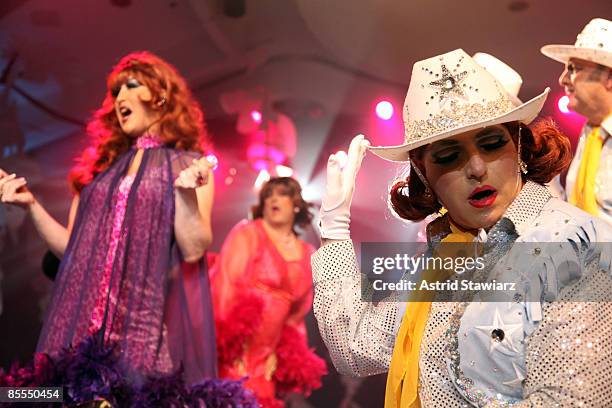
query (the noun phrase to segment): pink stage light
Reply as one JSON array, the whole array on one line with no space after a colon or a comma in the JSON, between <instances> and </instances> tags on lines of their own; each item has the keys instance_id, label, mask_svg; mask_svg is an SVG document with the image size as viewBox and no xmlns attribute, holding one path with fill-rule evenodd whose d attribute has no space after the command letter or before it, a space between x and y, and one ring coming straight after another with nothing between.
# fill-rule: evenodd
<instances>
[{"instance_id":1,"label":"pink stage light","mask_svg":"<svg viewBox=\"0 0 612 408\"><path fill-rule=\"evenodd\" d=\"M275 164L279 164L285 161L286 155L282 151L275 147L263 144L263 143L256 142L250 144L247 149L247 157L250 163L252 163L258 160L264 160L269 161ZM260 170L260 167L255 169Z\"/></svg>"},{"instance_id":2,"label":"pink stage light","mask_svg":"<svg viewBox=\"0 0 612 408\"><path fill-rule=\"evenodd\" d=\"M379 102L378 102L375 109L378 117L384 120L388 120L392 118L394 111L393 105L392 105L389 101L383 100Z\"/></svg>"},{"instance_id":3,"label":"pink stage light","mask_svg":"<svg viewBox=\"0 0 612 408\"><path fill-rule=\"evenodd\" d=\"M250 112L250 115L254 122L258 124L261 124L262 120L262 113L256 110L254 110Z\"/></svg>"},{"instance_id":4,"label":"pink stage light","mask_svg":"<svg viewBox=\"0 0 612 408\"><path fill-rule=\"evenodd\" d=\"M267 170L268 166L268 161L263 159L259 159L252 162L252 167L257 171Z\"/></svg>"},{"instance_id":5,"label":"pink stage light","mask_svg":"<svg viewBox=\"0 0 612 408\"><path fill-rule=\"evenodd\" d=\"M270 147L267 152L269 157L274 163L279 164L285 161L286 157L286 156L283 152L278 149L274 147Z\"/></svg>"},{"instance_id":6,"label":"pink stage light","mask_svg":"<svg viewBox=\"0 0 612 408\"><path fill-rule=\"evenodd\" d=\"M569 97L566 95L565 95L560 98L559 98L557 103L558 107L558 108L562 113L566 114L570 113L570 110L568 108L569 101Z\"/></svg>"}]
</instances>

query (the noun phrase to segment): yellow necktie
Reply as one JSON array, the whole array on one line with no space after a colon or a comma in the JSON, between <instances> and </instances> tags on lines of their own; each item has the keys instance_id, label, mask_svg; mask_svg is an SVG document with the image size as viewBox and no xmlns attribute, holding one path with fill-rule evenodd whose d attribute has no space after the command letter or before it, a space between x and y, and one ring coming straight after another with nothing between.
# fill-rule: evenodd
<instances>
[{"instance_id":1,"label":"yellow necktie","mask_svg":"<svg viewBox=\"0 0 612 408\"><path fill-rule=\"evenodd\" d=\"M420 402L418 396L418 385L419 371L418 360L421 342L431 307L431 299L434 293L424 292L418 292L406 306L406 310L396 339L387 380L385 398L385 408L420 408ZM451 222L450 224L451 232L440 242L444 243L453 242L473 242L476 235L468 231L463 231ZM440 280L440 271L424 271L422 279L429 281Z\"/></svg>"},{"instance_id":2,"label":"yellow necktie","mask_svg":"<svg viewBox=\"0 0 612 408\"><path fill-rule=\"evenodd\" d=\"M598 207L595 196L595 180L600 161L603 144L603 140L600 136L600 127L594 127L587 137L585 143L583 154L574 188L569 199L570 203L580 208L593 215L598 215Z\"/></svg>"}]
</instances>

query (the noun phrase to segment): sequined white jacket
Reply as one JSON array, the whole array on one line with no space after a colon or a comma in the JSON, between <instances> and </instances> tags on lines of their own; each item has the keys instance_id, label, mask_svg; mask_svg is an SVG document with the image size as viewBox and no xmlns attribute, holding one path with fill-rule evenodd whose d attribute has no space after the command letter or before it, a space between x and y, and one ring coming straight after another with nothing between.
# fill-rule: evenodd
<instances>
[{"instance_id":1,"label":"sequined white jacket","mask_svg":"<svg viewBox=\"0 0 612 408\"><path fill-rule=\"evenodd\" d=\"M562 280L545 271L555 257L530 260L522 257L521 262L537 265L535 271L548 286L556 286L558 297L568 301L554 302L473 303L469 304L433 302L425 330L419 357L419 397L423 407L474 406L500 406L533 407L567 406L612 407L612 303L595 301L608 298L612 286L610 253L598 253L589 263L578 282L572 282L571 287L563 288ZM405 304L397 301L401 294L392 295L387 302L372 303L362 301L360 273L351 241L340 241L323 246L313 255L314 311L323 338L337 370L343 375L364 376L387 372ZM552 198L544 186L528 182L503 217L512 221L519 236L515 242L563 242L569 240L586 243L612 241L612 231L608 225L558 199ZM491 336L478 329L501 323L506 327L506 339L494 351L489 350ZM448 357L449 347L457 353L455 362ZM576 302L588 293L590 302ZM449 344L449 339L455 339L454 346Z\"/></svg>"}]
</instances>

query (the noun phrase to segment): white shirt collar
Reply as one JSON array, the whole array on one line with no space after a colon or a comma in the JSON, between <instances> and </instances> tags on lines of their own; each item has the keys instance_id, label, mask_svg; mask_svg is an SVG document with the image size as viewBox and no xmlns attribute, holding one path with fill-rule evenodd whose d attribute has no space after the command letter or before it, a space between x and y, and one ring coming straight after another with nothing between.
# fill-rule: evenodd
<instances>
[{"instance_id":1,"label":"white shirt collar","mask_svg":"<svg viewBox=\"0 0 612 408\"><path fill-rule=\"evenodd\" d=\"M612 113L611 113L602 121L601 126L608 134L608 135L612 135Z\"/></svg>"}]
</instances>

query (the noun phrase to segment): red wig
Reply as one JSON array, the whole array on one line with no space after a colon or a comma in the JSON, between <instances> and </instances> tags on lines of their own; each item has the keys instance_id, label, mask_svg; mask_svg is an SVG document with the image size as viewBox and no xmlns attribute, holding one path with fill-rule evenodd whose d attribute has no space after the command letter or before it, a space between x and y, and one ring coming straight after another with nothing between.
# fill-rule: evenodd
<instances>
[{"instance_id":1,"label":"red wig","mask_svg":"<svg viewBox=\"0 0 612 408\"><path fill-rule=\"evenodd\" d=\"M143 102L151 109L163 111L159 123L159 136L166 146L179 149L203 152L209 147L209 141L204 124L204 115L198 103L193 97L185 81L174 67L157 56L149 52L135 52L123 57L108 76L106 94L101 107L94 114L87 126L87 133L91 140L90 146L85 149L70 172L69 179L75 191L79 192L98 174L106 169L123 153L129 150L133 140L122 131L115 110L115 99L112 95L111 90L121 86L131 76L149 88L152 94L152 101Z\"/></svg>"}]
</instances>

